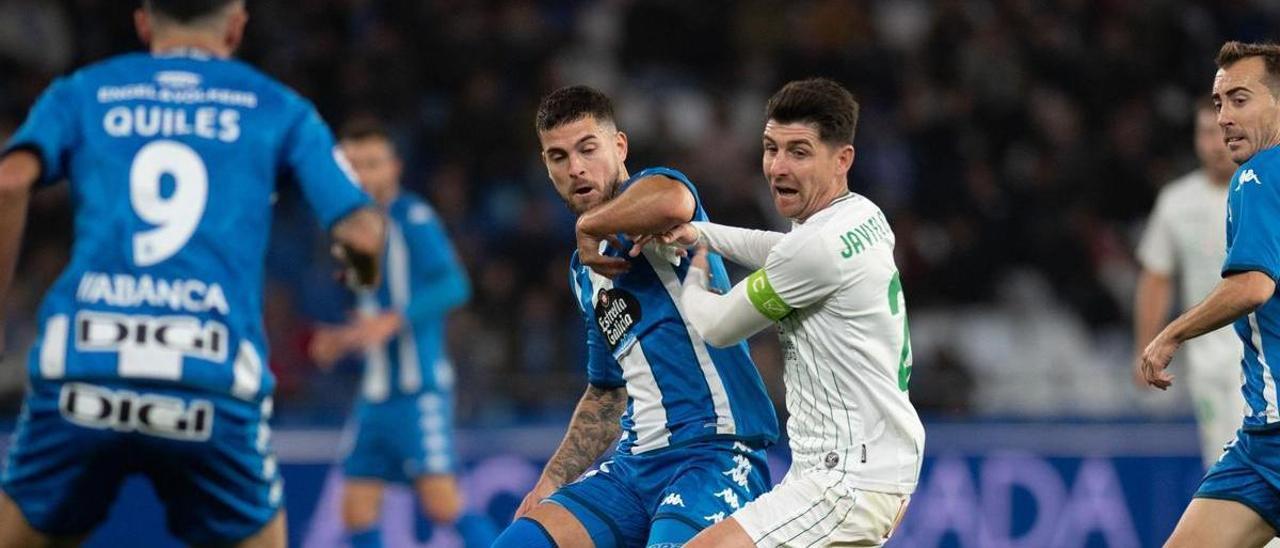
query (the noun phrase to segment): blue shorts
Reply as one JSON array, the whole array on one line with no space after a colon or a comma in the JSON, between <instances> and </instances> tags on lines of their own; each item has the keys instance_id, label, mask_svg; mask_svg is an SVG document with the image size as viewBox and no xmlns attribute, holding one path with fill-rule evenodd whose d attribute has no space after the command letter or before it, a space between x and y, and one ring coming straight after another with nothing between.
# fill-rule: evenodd
<instances>
[{"instance_id":1,"label":"blue shorts","mask_svg":"<svg viewBox=\"0 0 1280 548\"><path fill-rule=\"evenodd\" d=\"M566 508L583 524L597 547L635 547L682 544L702 529L727 517L735 511L769 490L771 482L764 450L750 448L739 442L716 440L636 455L617 455L577 481L562 487L548 499Z\"/></svg>"},{"instance_id":2,"label":"blue shorts","mask_svg":"<svg viewBox=\"0 0 1280 548\"><path fill-rule=\"evenodd\" d=\"M456 457L453 442L453 399L449 393L428 392L415 396L398 397L383 402L373 403L361 400L356 408L353 437L344 464L344 475L355 478L368 478L407 484L424 475L451 474L455 472Z\"/></svg>"},{"instance_id":3,"label":"blue shorts","mask_svg":"<svg viewBox=\"0 0 1280 548\"><path fill-rule=\"evenodd\" d=\"M1249 507L1276 530L1280 532L1280 432L1262 432L1252 433L1241 430L1234 441L1229 444L1227 450L1207 472L1194 497L1234 501Z\"/></svg>"},{"instance_id":4,"label":"blue shorts","mask_svg":"<svg viewBox=\"0 0 1280 548\"><path fill-rule=\"evenodd\" d=\"M165 507L169 531L188 544L221 544L237 542L258 532L281 508L282 483L269 444L270 399L257 403L168 385L133 383L85 383L32 379L0 478L0 485L35 529L50 536L78 536L88 533L105 518L125 477L138 472L148 477Z\"/></svg>"}]
</instances>

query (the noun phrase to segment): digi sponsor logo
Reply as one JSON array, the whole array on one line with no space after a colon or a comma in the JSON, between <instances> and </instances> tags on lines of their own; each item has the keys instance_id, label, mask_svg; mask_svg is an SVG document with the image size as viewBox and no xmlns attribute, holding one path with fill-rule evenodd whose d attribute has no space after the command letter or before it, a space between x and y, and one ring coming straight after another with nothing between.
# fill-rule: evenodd
<instances>
[{"instance_id":1,"label":"digi sponsor logo","mask_svg":"<svg viewBox=\"0 0 1280 548\"><path fill-rule=\"evenodd\" d=\"M113 352L128 348L146 348L214 362L225 362L228 354L227 348L229 336L226 326L216 321L201 322L194 317L184 316L155 317L138 315L128 315L82 311L76 315L76 349L83 352Z\"/></svg>"},{"instance_id":2,"label":"digi sponsor logo","mask_svg":"<svg viewBox=\"0 0 1280 548\"><path fill-rule=\"evenodd\" d=\"M181 399L157 394L141 394L124 390L113 390L98 386L81 383L66 383L61 389L59 407L62 416L70 422L84 427L98 429L111 429L122 432L135 432L160 437L190 441L206 441L211 433L214 416L212 403L208 400L196 399L186 402Z\"/></svg>"}]
</instances>

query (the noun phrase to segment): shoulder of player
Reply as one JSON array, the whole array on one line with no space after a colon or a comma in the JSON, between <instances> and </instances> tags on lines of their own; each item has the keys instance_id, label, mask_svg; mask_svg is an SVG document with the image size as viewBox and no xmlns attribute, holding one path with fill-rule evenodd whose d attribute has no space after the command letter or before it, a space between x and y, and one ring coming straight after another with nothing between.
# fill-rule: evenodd
<instances>
[{"instance_id":1,"label":"shoulder of player","mask_svg":"<svg viewBox=\"0 0 1280 548\"><path fill-rule=\"evenodd\" d=\"M696 199L698 198L696 186L683 172L672 168L660 166L656 166L643 169L635 173L625 184L623 190L642 180L652 178L658 178L665 179L679 183L689 189Z\"/></svg>"},{"instance_id":2,"label":"shoulder of player","mask_svg":"<svg viewBox=\"0 0 1280 548\"><path fill-rule=\"evenodd\" d=\"M812 255L814 259L838 262L893 237L892 232L884 214L872 201L856 194L851 194L785 235L776 248L788 251L798 258L801 254Z\"/></svg>"},{"instance_id":3,"label":"shoulder of player","mask_svg":"<svg viewBox=\"0 0 1280 548\"><path fill-rule=\"evenodd\" d=\"M1241 165L1236 174L1237 178L1245 177L1250 172L1257 177L1265 177L1280 184L1280 146L1269 148L1255 154L1253 158Z\"/></svg>"},{"instance_id":4,"label":"shoulder of player","mask_svg":"<svg viewBox=\"0 0 1280 548\"><path fill-rule=\"evenodd\" d=\"M1195 170L1180 177L1169 181L1157 194L1154 210L1169 208L1175 208L1188 205L1201 205L1207 184L1203 170Z\"/></svg>"}]
</instances>

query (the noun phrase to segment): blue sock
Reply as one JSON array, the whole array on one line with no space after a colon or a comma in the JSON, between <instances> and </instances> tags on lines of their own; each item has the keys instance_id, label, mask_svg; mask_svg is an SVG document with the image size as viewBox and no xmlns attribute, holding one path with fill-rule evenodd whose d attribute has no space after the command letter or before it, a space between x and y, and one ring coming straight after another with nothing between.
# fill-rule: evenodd
<instances>
[{"instance_id":1,"label":"blue sock","mask_svg":"<svg viewBox=\"0 0 1280 548\"><path fill-rule=\"evenodd\" d=\"M461 515L455 523L455 527L462 538L466 548L488 548L493 544L498 534L497 527L487 515L475 513Z\"/></svg>"},{"instance_id":2,"label":"blue sock","mask_svg":"<svg viewBox=\"0 0 1280 548\"><path fill-rule=\"evenodd\" d=\"M375 525L374 527L360 531L354 532L348 532L348 540L353 548L382 548L382 541L380 531Z\"/></svg>"},{"instance_id":3,"label":"blue sock","mask_svg":"<svg viewBox=\"0 0 1280 548\"><path fill-rule=\"evenodd\" d=\"M434 522L423 514L422 511L415 512L414 527L415 538L418 543L425 544L429 542L434 533Z\"/></svg>"},{"instance_id":4,"label":"blue sock","mask_svg":"<svg viewBox=\"0 0 1280 548\"><path fill-rule=\"evenodd\" d=\"M556 544L540 523L528 518L520 518L507 527L491 546L495 548L556 548Z\"/></svg>"}]
</instances>

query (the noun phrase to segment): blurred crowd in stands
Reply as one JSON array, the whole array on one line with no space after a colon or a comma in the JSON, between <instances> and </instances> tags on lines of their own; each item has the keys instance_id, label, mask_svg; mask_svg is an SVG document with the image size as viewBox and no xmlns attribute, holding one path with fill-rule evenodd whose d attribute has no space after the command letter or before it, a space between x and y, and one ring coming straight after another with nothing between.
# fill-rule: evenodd
<instances>
[{"instance_id":1,"label":"blurred crowd in stands","mask_svg":"<svg viewBox=\"0 0 1280 548\"><path fill-rule=\"evenodd\" d=\"M311 98L334 128L353 116L374 115L387 123L407 163L406 187L427 197L445 222L474 282L475 296L451 321L451 351L459 382L458 415L464 425L485 425L567 414L585 386L581 321L567 285L574 219L558 200L540 162L531 118L540 96L562 85L587 82L612 94L632 146L630 168L664 164L684 170L696 183L714 221L787 230L788 223L774 214L760 170L759 137L766 97L789 78L830 76L854 90L862 104L851 187L881 205L897 234L897 256L907 294L915 352L912 400L929 417L1102 417L1188 414L1184 398L1152 396L1130 384L1129 308L1136 272L1132 249L1159 186L1195 167L1191 144L1193 100L1210 89L1215 51L1225 39L1266 40L1280 27L1280 3L1262 1L1140 0L653 0L249 0L250 32L241 56ZM340 421L359 375L354 364L321 373L304 353L314 322L340 322L347 298L333 282L323 236L294 191L282 188L265 286L272 367L280 379L277 406L285 420ZM49 80L109 55L141 48L132 31L132 3L118 0L0 0L0 137L8 135ZM66 188L41 191L34 200L6 334L10 349L0 369L0 402L16 411L37 299L66 259L71 227ZM755 336L754 352L772 387L779 387L781 360L772 332Z\"/></svg>"}]
</instances>

